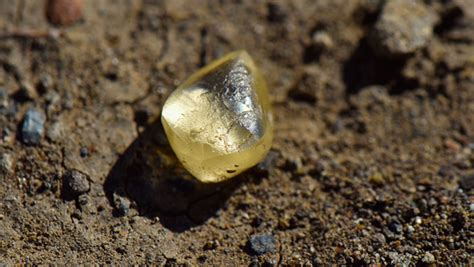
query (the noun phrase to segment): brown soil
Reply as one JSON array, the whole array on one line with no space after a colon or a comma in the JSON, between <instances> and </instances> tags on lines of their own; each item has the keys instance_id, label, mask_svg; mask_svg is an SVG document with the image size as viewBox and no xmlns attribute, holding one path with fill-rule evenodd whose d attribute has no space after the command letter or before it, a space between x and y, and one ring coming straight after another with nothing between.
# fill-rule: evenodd
<instances>
[{"instance_id":1,"label":"brown soil","mask_svg":"<svg viewBox=\"0 0 474 267\"><path fill-rule=\"evenodd\" d=\"M405 58L394 60L374 55L367 40L380 12L379 1L368 0L228 1L131 1L123 0L85 1L82 20L71 26L54 29L46 20L43 0L2 0L0 6L0 87L7 95L0 117L0 152L4 161L0 169L0 264L91 264L116 263L170 265L253 266L340 264L354 265L376 263L385 265L471 264L474 245L472 236L474 160L474 12L471 0L424 1L437 17L434 33L427 45ZM208 62L236 49L246 49L260 65L270 87L276 121L275 137L272 151L263 164L228 182L210 185L198 183L176 165L159 122L160 109L167 95L189 75ZM45 113L45 134L39 145L25 145L21 140L21 126L26 111L33 107ZM85 174L90 183L90 191L78 196L68 196L63 187L63 176L73 169ZM275 250L256 256L247 242L253 234L270 234L277 240Z\"/></svg>"}]
</instances>

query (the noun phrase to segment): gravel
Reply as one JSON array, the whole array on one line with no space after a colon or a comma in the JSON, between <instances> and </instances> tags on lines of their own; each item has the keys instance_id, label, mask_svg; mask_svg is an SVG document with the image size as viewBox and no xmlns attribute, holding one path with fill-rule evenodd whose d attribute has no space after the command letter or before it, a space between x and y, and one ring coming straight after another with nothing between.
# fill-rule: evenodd
<instances>
[{"instance_id":1,"label":"gravel","mask_svg":"<svg viewBox=\"0 0 474 267\"><path fill-rule=\"evenodd\" d=\"M275 251L276 241L273 235L267 234L255 234L250 237L249 242L249 247L252 252L258 255L262 255L268 253L274 252Z\"/></svg>"},{"instance_id":2,"label":"gravel","mask_svg":"<svg viewBox=\"0 0 474 267\"><path fill-rule=\"evenodd\" d=\"M472 189L474 186L474 174L468 174L470 175L465 175L461 177L460 181L460 185L463 189L468 190Z\"/></svg>"},{"instance_id":3,"label":"gravel","mask_svg":"<svg viewBox=\"0 0 474 267\"><path fill-rule=\"evenodd\" d=\"M38 145L43 137L44 131L45 118L43 114L39 111L35 109L31 109L27 111L24 119L21 132L21 136L22 142L28 145Z\"/></svg>"}]
</instances>

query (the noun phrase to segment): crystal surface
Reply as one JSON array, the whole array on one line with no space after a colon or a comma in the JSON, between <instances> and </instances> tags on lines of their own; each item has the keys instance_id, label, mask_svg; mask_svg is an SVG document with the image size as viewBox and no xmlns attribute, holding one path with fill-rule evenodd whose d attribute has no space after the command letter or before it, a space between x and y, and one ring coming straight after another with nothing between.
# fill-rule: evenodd
<instances>
[{"instance_id":1,"label":"crystal surface","mask_svg":"<svg viewBox=\"0 0 474 267\"><path fill-rule=\"evenodd\" d=\"M177 157L186 169L199 180L203 182L219 182L235 176L260 162L268 152L271 146L273 135L273 118L266 84L262 75L248 53L244 51L235 51L211 63L195 73L169 96L162 109L161 121L171 146Z\"/></svg>"}]
</instances>

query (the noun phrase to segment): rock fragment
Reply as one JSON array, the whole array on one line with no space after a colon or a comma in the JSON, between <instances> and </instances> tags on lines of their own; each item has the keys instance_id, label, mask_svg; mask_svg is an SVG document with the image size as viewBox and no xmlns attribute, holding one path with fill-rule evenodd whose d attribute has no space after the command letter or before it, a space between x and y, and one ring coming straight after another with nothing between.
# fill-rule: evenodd
<instances>
[{"instance_id":1,"label":"rock fragment","mask_svg":"<svg viewBox=\"0 0 474 267\"><path fill-rule=\"evenodd\" d=\"M113 201L119 216L126 216L129 212L131 203L129 199L119 194L115 193L113 195Z\"/></svg>"},{"instance_id":2,"label":"rock fragment","mask_svg":"<svg viewBox=\"0 0 474 267\"><path fill-rule=\"evenodd\" d=\"M468 190L474 188L474 172L473 174L465 175L461 177L460 181L460 185L463 189Z\"/></svg>"},{"instance_id":3,"label":"rock fragment","mask_svg":"<svg viewBox=\"0 0 474 267\"><path fill-rule=\"evenodd\" d=\"M67 200L71 200L76 198L80 195L86 193L90 190L90 185L89 178L87 175L76 170L71 170L66 173L63 177L63 191L62 189L63 198Z\"/></svg>"},{"instance_id":4,"label":"rock fragment","mask_svg":"<svg viewBox=\"0 0 474 267\"><path fill-rule=\"evenodd\" d=\"M44 114L39 111L35 109L31 109L27 111L24 119L21 131L21 138L22 142L28 145L38 145L43 137L45 120Z\"/></svg>"},{"instance_id":5,"label":"rock fragment","mask_svg":"<svg viewBox=\"0 0 474 267\"><path fill-rule=\"evenodd\" d=\"M422 262L428 264L434 263L435 262L435 258L434 255L428 252L427 251L422 259Z\"/></svg>"},{"instance_id":6,"label":"rock fragment","mask_svg":"<svg viewBox=\"0 0 474 267\"><path fill-rule=\"evenodd\" d=\"M380 16L375 25L369 40L372 46L380 56L395 58L410 54L425 46L432 36L436 18L435 14L419 1L413 0L389 0L385 5Z\"/></svg>"},{"instance_id":7,"label":"rock fragment","mask_svg":"<svg viewBox=\"0 0 474 267\"><path fill-rule=\"evenodd\" d=\"M7 175L5 174L11 173L13 166L13 159L11 155L7 153L0 153L0 176L3 175Z\"/></svg>"},{"instance_id":8,"label":"rock fragment","mask_svg":"<svg viewBox=\"0 0 474 267\"><path fill-rule=\"evenodd\" d=\"M258 255L262 255L268 253L274 252L275 251L276 241L273 235L267 234L255 234L250 237L249 242L249 247L252 252Z\"/></svg>"},{"instance_id":9,"label":"rock fragment","mask_svg":"<svg viewBox=\"0 0 474 267\"><path fill-rule=\"evenodd\" d=\"M82 18L83 0L48 0L46 7L46 16L49 22L55 25L64 26L72 24L78 21Z\"/></svg>"}]
</instances>

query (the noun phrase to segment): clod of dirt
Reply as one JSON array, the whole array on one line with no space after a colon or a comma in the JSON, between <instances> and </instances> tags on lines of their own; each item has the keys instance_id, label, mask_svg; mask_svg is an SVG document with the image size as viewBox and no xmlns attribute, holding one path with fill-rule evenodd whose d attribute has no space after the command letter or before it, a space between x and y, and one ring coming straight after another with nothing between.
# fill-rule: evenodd
<instances>
[{"instance_id":1,"label":"clod of dirt","mask_svg":"<svg viewBox=\"0 0 474 267\"><path fill-rule=\"evenodd\" d=\"M22 142L28 145L37 145L39 144L44 133L44 129L45 119L44 114L37 110L32 108L33 109L28 110L25 116L22 127L21 136Z\"/></svg>"},{"instance_id":2,"label":"clod of dirt","mask_svg":"<svg viewBox=\"0 0 474 267\"><path fill-rule=\"evenodd\" d=\"M370 42L372 46L380 56L389 57L398 57L410 54L427 45L428 40L432 37L433 29L436 21L436 17L432 11L428 9L425 5L417 1L409 0L389 0L385 5L380 16L375 25L371 35Z\"/></svg>"},{"instance_id":3,"label":"clod of dirt","mask_svg":"<svg viewBox=\"0 0 474 267\"><path fill-rule=\"evenodd\" d=\"M249 242L249 247L251 251L252 252L258 255L262 255L268 253L274 252L275 250L276 242L274 236L269 234L255 234L250 237Z\"/></svg>"},{"instance_id":4,"label":"clod of dirt","mask_svg":"<svg viewBox=\"0 0 474 267\"><path fill-rule=\"evenodd\" d=\"M78 21L82 18L83 0L48 0L46 7L46 15L49 22L55 25L62 26L70 25Z\"/></svg>"},{"instance_id":5,"label":"clod of dirt","mask_svg":"<svg viewBox=\"0 0 474 267\"><path fill-rule=\"evenodd\" d=\"M63 186L62 195L65 200L72 200L76 198L80 195L86 193L90 190L90 186L89 177L85 174L75 170L67 172L63 177Z\"/></svg>"}]
</instances>

